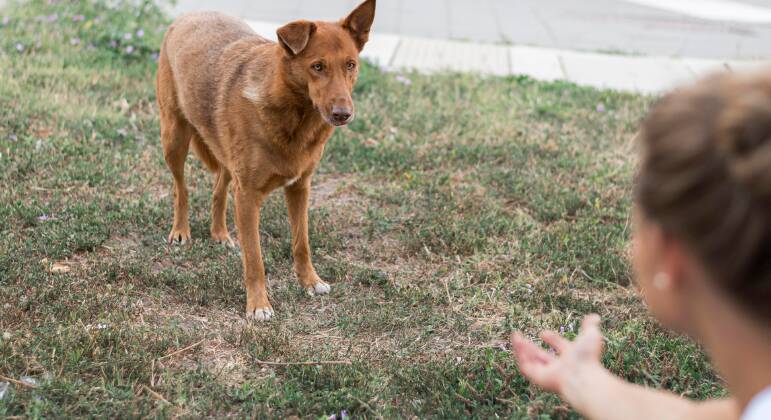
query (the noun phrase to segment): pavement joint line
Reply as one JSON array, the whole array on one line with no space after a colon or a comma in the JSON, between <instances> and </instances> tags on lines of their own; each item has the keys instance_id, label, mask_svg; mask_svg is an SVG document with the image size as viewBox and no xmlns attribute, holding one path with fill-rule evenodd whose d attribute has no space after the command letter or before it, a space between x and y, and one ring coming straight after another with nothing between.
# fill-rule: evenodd
<instances>
[{"instance_id":1,"label":"pavement joint line","mask_svg":"<svg viewBox=\"0 0 771 420\"><path fill-rule=\"evenodd\" d=\"M398 41L395 48L394 47L394 51L388 61L387 65L389 68L393 67L395 60L396 57L398 53L401 48L403 42L403 38L399 37Z\"/></svg>"},{"instance_id":2,"label":"pavement joint line","mask_svg":"<svg viewBox=\"0 0 771 420\"><path fill-rule=\"evenodd\" d=\"M564 56L560 53L557 57L560 68L561 71L564 79L569 79L569 74L565 63Z\"/></svg>"},{"instance_id":3,"label":"pavement joint line","mask_svg":"<svg viewBox=\"0 0 771 420\"><path fill-rule=\"evenodd\" d=\"M506 52L508 63L508 73L510 74L514 74L513 57L511 51L513 50L510 48L506 48Z\"/></svg>"}]
</instances>

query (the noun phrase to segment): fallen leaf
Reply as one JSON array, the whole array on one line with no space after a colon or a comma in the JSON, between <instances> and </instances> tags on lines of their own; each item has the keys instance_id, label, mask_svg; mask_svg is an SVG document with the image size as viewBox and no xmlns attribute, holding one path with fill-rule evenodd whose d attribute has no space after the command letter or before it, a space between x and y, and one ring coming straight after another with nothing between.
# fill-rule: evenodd
<instances>
[{"instance_id":1,"label":"fallen leaf","mask_svg":"<svg viewBox=\"0 0 771 420\"><path fill-rule=\"evenodd\" d=\"M50 269L50 272L54 274L60 274L67 273L72 269L67 265L63 263L57 262L55 263L54 263Z\"/></svg>"}]
</instances>

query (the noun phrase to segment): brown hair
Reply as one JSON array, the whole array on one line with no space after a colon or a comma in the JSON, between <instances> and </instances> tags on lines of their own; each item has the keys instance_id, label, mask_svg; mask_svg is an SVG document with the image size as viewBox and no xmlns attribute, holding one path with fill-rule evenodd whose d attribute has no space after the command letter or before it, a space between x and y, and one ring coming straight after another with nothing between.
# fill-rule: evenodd
<instances>
[{"instance_id":1,"label":"brown hair","mask_svg":"<svg viewBox=\"0 0 771 420\"><path fill-rule=\"evenodd\" d=\"M765 73L752 76L725 75L712 77L666 96L656 105L643 125L642 135L643 151L636 189L636 201L645 216L685 243L721 287L751 313L771 321L771 69Z\"/></svg>"}]
</instances>

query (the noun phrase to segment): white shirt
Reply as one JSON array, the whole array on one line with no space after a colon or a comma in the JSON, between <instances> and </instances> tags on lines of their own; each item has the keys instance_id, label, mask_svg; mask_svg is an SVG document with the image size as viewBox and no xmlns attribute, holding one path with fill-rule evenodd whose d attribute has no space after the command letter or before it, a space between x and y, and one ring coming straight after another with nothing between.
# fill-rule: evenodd
<instances>
[{"instance_id":1,"label":"white shirt","mask_svg":"<svg viewBox=\"0 0 771 420\"><path fill-rule=\"evenodd\" d=\"M753 399L749 404L743 414L741 420L771 420L771 387L769 387L753 398Z\"/></svg>"}]
</instances>

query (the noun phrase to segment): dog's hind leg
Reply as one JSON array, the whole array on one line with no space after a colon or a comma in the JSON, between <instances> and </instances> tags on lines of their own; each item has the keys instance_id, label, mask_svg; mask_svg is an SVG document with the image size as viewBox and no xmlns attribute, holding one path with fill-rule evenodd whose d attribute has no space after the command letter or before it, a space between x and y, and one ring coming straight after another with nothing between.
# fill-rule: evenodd
<instances>
[{"instance_id":1,"label":"dog's hind leg","mask_svg":"<svg viewBox=\"0 0 771 420\"><path fill-rule=\"evenodd\" d=\"M169 243L183 244L190 240L188 192L185 184L184 173L184 168L191 140L194 130L182 114L178 102L177 94L172 70L166 53L164 44L160 55L156 82L158 106L160 114L161 139L164 158L173 175L174 183L174 223L168 238Z\"/></svg>"},{"instance_id":2,"label":"dog's hind leg","mask_svg":"<svg viewBox=\"0 0 771 420\"><path fill-rule=\"evenodd\" d=\"M227 210L228 188L231 181L231 174L226 168L220 167L217 177L213 193L212 202L212 207L211 234L214 241L230 247L235 247L235 243L230 236L227 227Z\"/></svg>"},{"instance_id":3,"label":"dog's hind leg","mask_svg":"<svg viewBox=\"0 0 771 420\"><path fill-rule=\"evenodd\" d=\"M184 172L186 159L188 154L192 130L188 122L178 115L164 115L162 110L161 123L161 135L165 160L173 176L174 182L174 223L168 238L169 244L184 244L191 239L189 220L189 213L188 192L185 182Z\"/></svg>"}]
</instances>

